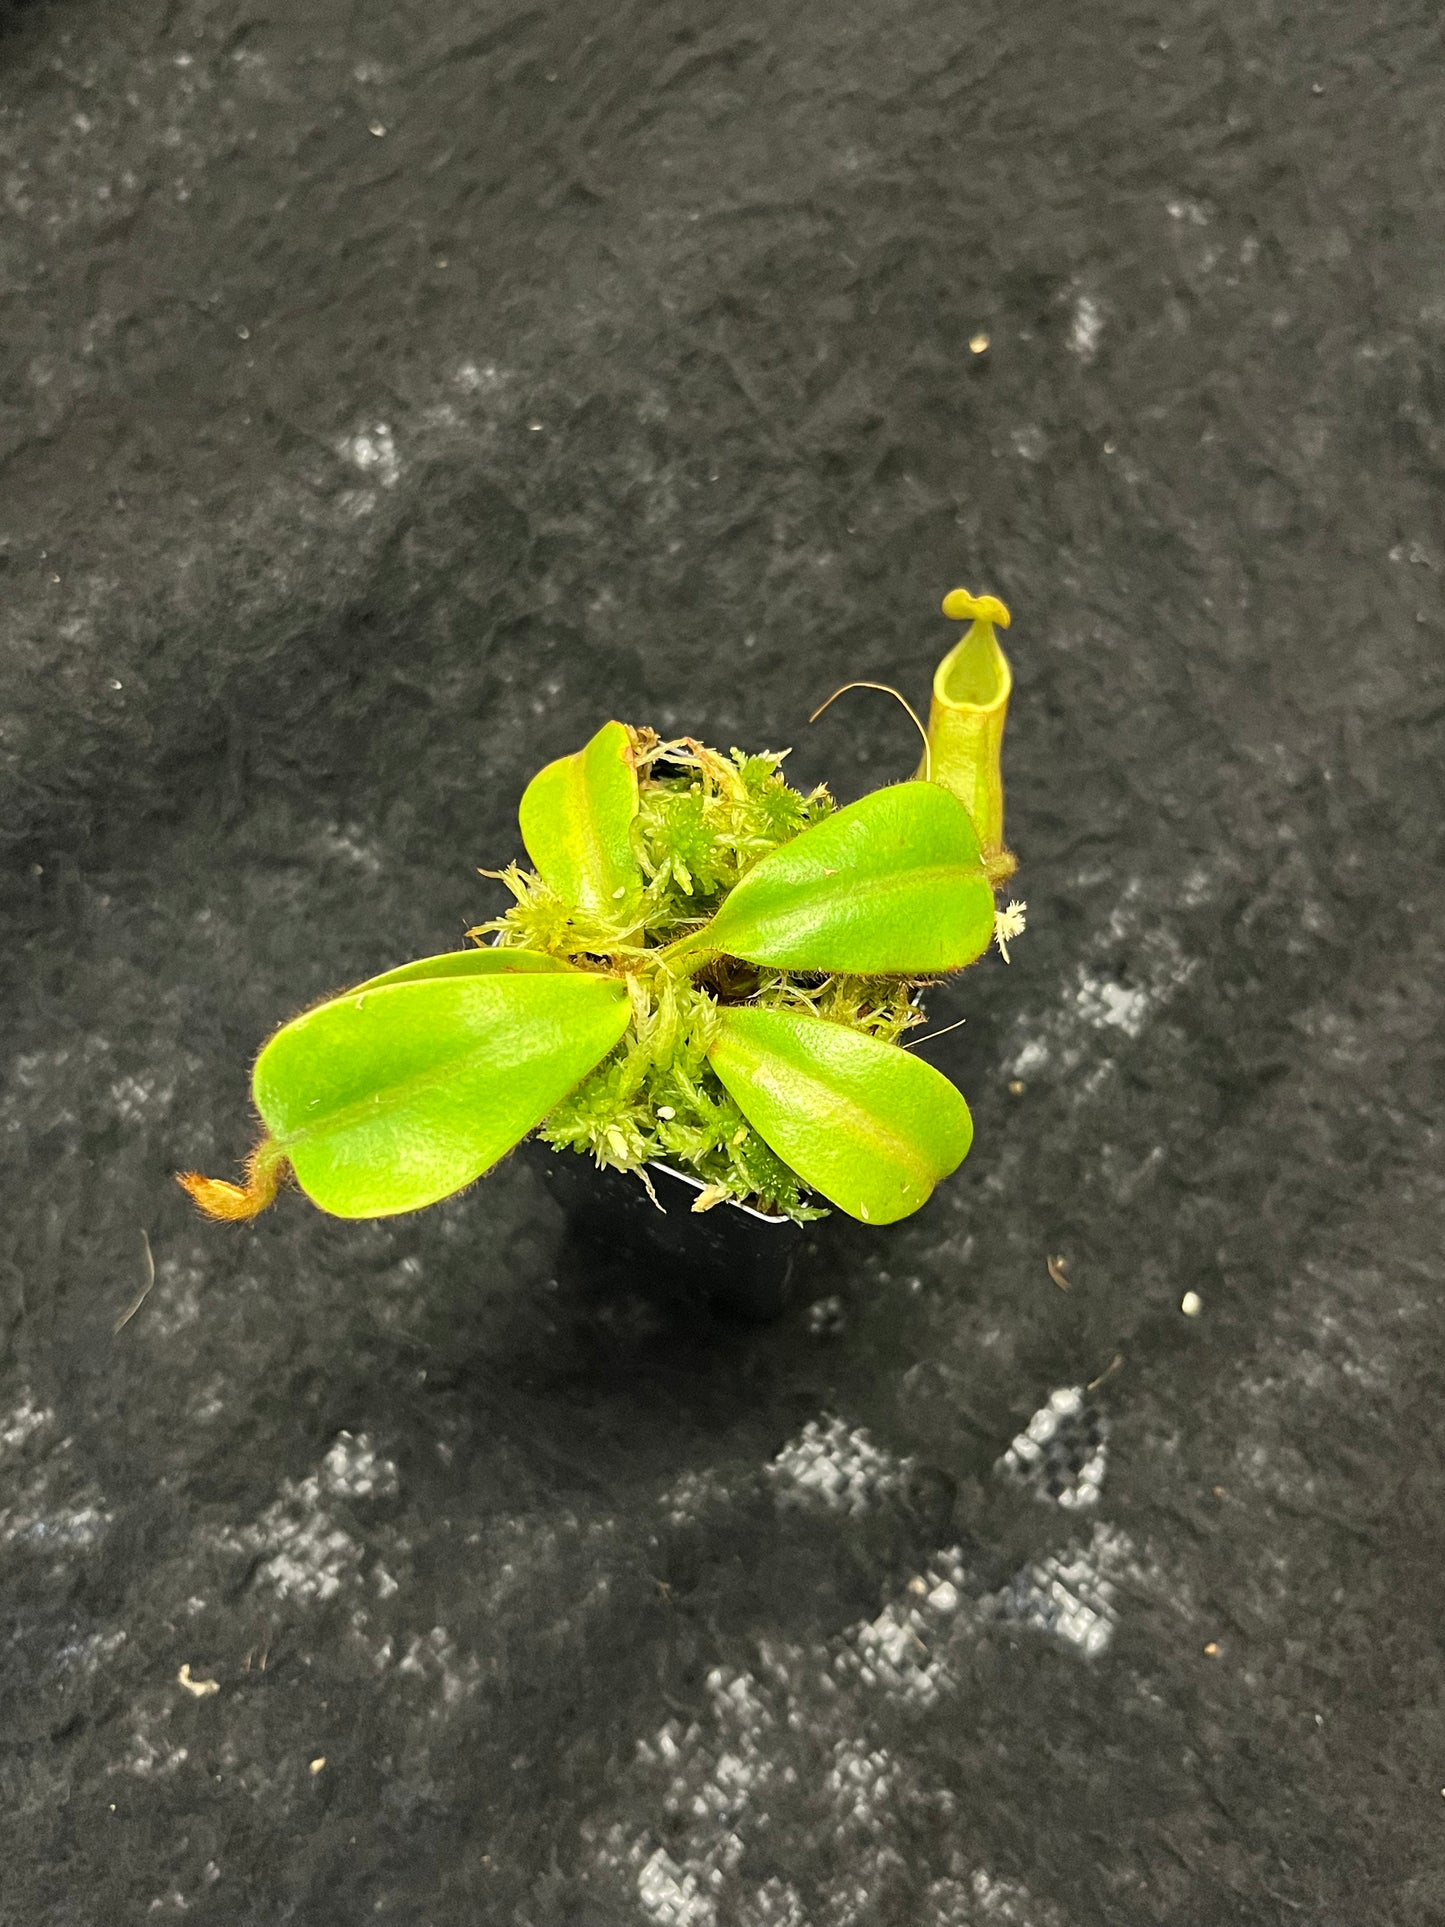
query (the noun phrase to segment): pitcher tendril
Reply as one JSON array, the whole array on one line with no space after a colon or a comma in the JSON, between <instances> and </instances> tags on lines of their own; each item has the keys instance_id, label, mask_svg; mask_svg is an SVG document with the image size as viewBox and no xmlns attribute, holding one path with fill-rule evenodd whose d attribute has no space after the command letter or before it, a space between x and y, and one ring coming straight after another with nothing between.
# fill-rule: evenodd
<instances>
[{"instance_id":1,"label":"pitcher tendril","mask_svg":"<svg viewBox=\"0 0 1445 1927\"><path fill-rule=\"evenodd\" d=\"M249 1220L268 1207L275 1200L286 1161L284 1154L268 1139L255 1147L248 1158L245 1185L241 1186L193 1172L178 1174L178 1181L206 1214L218 1219L236 1222Z\"/></svg>"},{"instance_id":2,"label":"pitcher tendril","mask_svg":"<svg viewBox=\"0 0 1445 1927\"><path fill-rule=\"evenodd\" d=\"M923 780L931 780L931 747L927 731L916 712L899 691L887 684L863 679L847 682L831 694L808 718L810 724L816 722L838 697L852 690L869 689L890 695L902 706L914 724L922 740L924 751Z\"/></svg>"}]
</instances>

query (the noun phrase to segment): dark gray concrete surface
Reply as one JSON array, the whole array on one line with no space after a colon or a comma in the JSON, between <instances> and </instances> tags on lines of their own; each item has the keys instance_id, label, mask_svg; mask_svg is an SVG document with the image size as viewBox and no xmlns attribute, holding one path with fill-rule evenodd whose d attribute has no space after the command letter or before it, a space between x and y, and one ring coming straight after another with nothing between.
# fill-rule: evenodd
<instances>
[{"instance_id":1,"label":"dark gray concrete surface","mask_svg":"<svg viewBox=\"0 0 1445 1927\"><path fill-rule=\"evenodd\" d=\"M1441 1623L1442 611L1445 558L1445 75L1438 8L1414 4L725 4L34 0L0 9L0 1035L0 1921L7 1927L121 1927L156 1921L497 1927L1420 1927L1445 1919ZM1007 765L1028 936L936 997L937 1060L975 1104L977 1149L921 1216L886 1234L830 1222L810 1237L794 1306L765 1324L693 1306L683 1277L604 1278L580 1262L523 1160L436 1212L371 1226L322 1221L293 1196L249 1231L201 1224L169 1173L232 1168L247 1145L246 1066L273 1025L336 985L456 941L497 899L475 868L512 856L522 781L611 715L755 748L797 744L793 769L850 797L913 767L907 719L867 694L803 721L839 680L879 676L920 699L951 630L933 612L956 581L1009 599L1018 690Z\"/></svg>"}]
</instances>

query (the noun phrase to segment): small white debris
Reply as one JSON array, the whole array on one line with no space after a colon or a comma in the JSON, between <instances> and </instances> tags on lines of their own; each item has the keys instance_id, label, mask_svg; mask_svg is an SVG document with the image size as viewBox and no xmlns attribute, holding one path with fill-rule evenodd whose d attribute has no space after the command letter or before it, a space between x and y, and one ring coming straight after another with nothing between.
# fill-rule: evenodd
<instances>
[{"instance_id":1,"label":"small white debris","mask_svg":"<svg viewBox=\"0 0 1445 1927\"><path fill-rule=\"evenodd\" d=\"M212 1679L192 1679L189 1662L180 1667L177 1676L178 1683L195 1698L200 1699L219 1693L220 1683Z\"/></svg>"},{"instance_id":2,"label":"small white debris","mask_svg":"<svg viewBox=\"0 0 1445 1927\"><path fill-rule=\"evenodd\" d=\"M1191 1290L1185 1294L1181 1301L1180 1310L1187 1317L1198 1317L1202 1311L1203 1305L1201 1297L1195 1292Z\"/></svg>"},{"instance_id":3,"label":"small white debris","mask_svg":"<svg viewBox=\"0 0 1445 1927\"><path fill-rule=\"evenodd\" d=\"M1011 962L1007 944L1025 932L1027 906L1025 902L1012 899L1003 910L995 910L994 938L1005 963Z\"/></svg>"}]
</instances>

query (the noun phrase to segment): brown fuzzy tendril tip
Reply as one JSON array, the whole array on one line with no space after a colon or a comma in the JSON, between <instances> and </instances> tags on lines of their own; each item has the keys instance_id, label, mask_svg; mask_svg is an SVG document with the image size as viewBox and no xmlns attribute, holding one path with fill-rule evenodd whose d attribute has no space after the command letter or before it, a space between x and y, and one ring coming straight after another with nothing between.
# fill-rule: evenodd
<instances>
[{"instance_id":1,"label":"brown fuzzy tendril tip","mask_svg":"<svg viewBox=\"0 0 1445 1927\"><path fill-rule=\"evenodd\" d=\"M237 1222L252 1219L275 1200L285 1162L284 1155L269 1138L257 1146L248 1159L244 1187L194 1172L177 1174L177 1180L206 1215L215 1219Z\"/></svg>"}]
</instances>

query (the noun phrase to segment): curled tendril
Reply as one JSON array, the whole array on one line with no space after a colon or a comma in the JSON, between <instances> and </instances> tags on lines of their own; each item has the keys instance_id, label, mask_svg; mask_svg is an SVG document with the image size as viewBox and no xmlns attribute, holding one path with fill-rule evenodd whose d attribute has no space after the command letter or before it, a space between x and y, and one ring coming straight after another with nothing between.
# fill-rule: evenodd
<instances>
[{"instance_id":1,"label":"curled tendril","mask_svg":"<svg viewBox=\"0 0 1445 1927\"><path fill-rule=\"evenodd\" d=\"M855 689L869 689L890 695L901 705L913 722L923 743L925 780L931 775L931 747L926 729L916 712L903 695L891 685L869 680L855 680L840 686L809 716L808 722L815 722L836 699L843 694Z\"/></svg>"}]
</instances>

